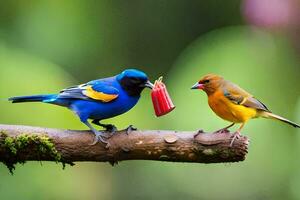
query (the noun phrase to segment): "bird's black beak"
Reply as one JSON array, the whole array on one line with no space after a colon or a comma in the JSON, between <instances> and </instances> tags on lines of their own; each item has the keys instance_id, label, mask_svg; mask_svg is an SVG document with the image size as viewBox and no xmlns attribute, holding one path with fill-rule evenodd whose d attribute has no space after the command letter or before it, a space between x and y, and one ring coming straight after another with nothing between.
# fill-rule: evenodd
<instances>
[{"instance_id":1,"label":"bird's black beak","mask_svg":"<svg viewBox=\"0 0 300 200\"><path fill-rule=\"evenodd\" d=\"M144 84L144 88L145 87L152 89L154 88L154 84L152 84L149 80Z\"/></svg>"},{"instance_id":2,"label":"bird's black beak","mask_svg":"<svg viewBox=\"0 0 300 200\"><path fill-rule=\"evenodd\" d=\"M192 86L191 89L203 89L204 87L204 85L197 82L197 83Z\"/></svg>"}]
</instances>

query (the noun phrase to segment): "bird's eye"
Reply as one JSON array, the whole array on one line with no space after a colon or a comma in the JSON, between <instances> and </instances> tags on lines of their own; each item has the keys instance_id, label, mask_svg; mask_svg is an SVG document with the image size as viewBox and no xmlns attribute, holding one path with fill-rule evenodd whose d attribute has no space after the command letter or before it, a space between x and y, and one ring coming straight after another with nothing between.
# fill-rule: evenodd
<instances>
[{"instance_id":1,"label":"bird's eye","mask_svg":"<svg viewBox=\"0 0 300 200\"><path fill-rule=\"evenodd\" d=\"M210 82L210 80L204 80L203 83L206 84Z\"/></svg>"}]
</instances>

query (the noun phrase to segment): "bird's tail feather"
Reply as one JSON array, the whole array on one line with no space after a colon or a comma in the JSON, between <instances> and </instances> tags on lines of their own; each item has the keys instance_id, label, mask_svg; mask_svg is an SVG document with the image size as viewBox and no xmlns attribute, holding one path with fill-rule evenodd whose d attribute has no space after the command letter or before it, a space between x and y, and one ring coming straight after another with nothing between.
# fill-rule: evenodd
<instances>
[{"instance_id":1,"label":"bird's tail feather","mask_svg":"<svg viewBox=\"0 0 300 200\"><path fill-rule=\"evenodd\" d=\"M12 97L7 100L11 101L12 103L16 103L31 102L41 102L50 103L52 101L56 100L57 95L55 94L50 94L46 95L40 95L26 96L22 96Z\"/></svg>"},{"instance_id":2,"label":"bird's tail feather","mask_svg":"<svg viewBox=\"0 0 300 200\"><path fill-rule=\"evenodd\" d=\"M291 121L280 116L270 112L262 112L261 115L262 117L274 119L284 122L296 128L300 128L300 125L297 124Z\"/></svg>"}]
</instances>

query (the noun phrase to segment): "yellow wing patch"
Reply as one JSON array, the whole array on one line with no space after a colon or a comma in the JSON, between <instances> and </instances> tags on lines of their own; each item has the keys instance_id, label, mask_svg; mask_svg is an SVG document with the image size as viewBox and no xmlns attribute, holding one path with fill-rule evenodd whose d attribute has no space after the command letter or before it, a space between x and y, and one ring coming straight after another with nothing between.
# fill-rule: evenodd
<instances>
[{"instance_id":1,"label":"yellow wing patch","mask_svg":"<svg viewBox=\"0 0 300 200\"><path fill-rule=\"evenodd\" d=\"M92 86L88 86L82 93L88 97L93 99L95 100L99 100L105 102L109 102L117 98L118 96L119 95L113 94L106 94L102 92L98 92L94 90L93 90Z\"/></svg>"}]
</instances>

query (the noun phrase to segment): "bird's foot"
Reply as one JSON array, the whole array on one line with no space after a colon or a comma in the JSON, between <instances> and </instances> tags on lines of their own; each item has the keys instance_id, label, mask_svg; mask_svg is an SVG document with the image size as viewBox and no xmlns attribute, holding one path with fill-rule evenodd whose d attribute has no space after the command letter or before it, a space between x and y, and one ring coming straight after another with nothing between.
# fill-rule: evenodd
<instances>
[{"instance_id":1,"label":"bird's foot","mask_svg":"<svg viewBox=\"0 0 300 200\"><path fill-rule=\"evenodd\" d=\"M94 141L90 144L92 146L98 143L98 142L102 142L102 143L106 144L105 148L109 148L110 146L110 144L107 140L109 137L107 137L107 135L103 132L98 131L96 132L95 133ZM107 139L105 139L106 137Z\"/></svg>"},{"instance_id":2,"label":"bird's foot","mask_svg":"<svg viewBox=\"0 0 300 200\"><path fill-rule=\"evenodd\" d=\"M108 139L112 137L115 133L117 131L111 131L113 132L106 131L105 133L104 131L102 137L106 139Z\"/></svg>"},{"instance_id":3,"label":"bird's foot","mask_svg":"<svg viewBox=\"0 0 300 200\"><path fill-rule=\"evenodd\" d=\"M128 136L132 131L136 131L138 129L136 128L132 125L129 125L125 130L125 132Z\"/></svg>"},{"instance_id":4,"label":"bird's foot","mask_svg":"<svg viewBox=\"0 0 300 200\"><path fill-rule=\"evenodd\" d=\"M230 146L231 148L235 140L240 138L240 136L241 136L239 131L235 132L232 136L232 140L231 141Z\"/></svg>"},{"instance_id":5,"label":"bird's foot","mask_svg":"<svg viewBox=\"0 0 300 200\"><path fill-rule=\"evenodd\" d=\"M108 125L104 124L106 125L101 124L102 127L105 128L105 132L102 132L102 137L106 138L107 139L111 138L117 131L117 127L112 124L106 124Z\"/></svg>"},{"instance_id":6,"label":"bird's foot","mask_svg":"<svg viewBox=\"0 0 300 200\"><path fill-rule=\"evenodd\" d=\"M102 127L104 127L107 132L114 133L117 131L117 127L115 125L111 124L106 124L108 125L102 125Z\"/></svg>"},{"instance_id":7,"label":"bird's foot","mask_svg":"<svg viewBox=\"0 0 300 200\"><path fill-rule=\"evenodd\" d=\"M107 149L110 145L107 141L107 139L111 138L117 131L117 127L112 124L109 124L105 125L101 124L101 126L105 128L105 132L101 131L100 130L101 134L101 135L100 141L104 142L101 139L101 138L104 139L107 143L106 147Z\"/></svg>"},{"instance_id":8,"label":"bird's foot","mask_svg":"<svg viewBox=\"0 0 300 200\"><path fill-rule=\"evenodd\" d=\"M92 121L93 124L103 127L107 132L114 133L117 131L117 127L115 125L111 124L102 124L101 125L100 120L96 119Z\"/></svg>"}]
</instances>

